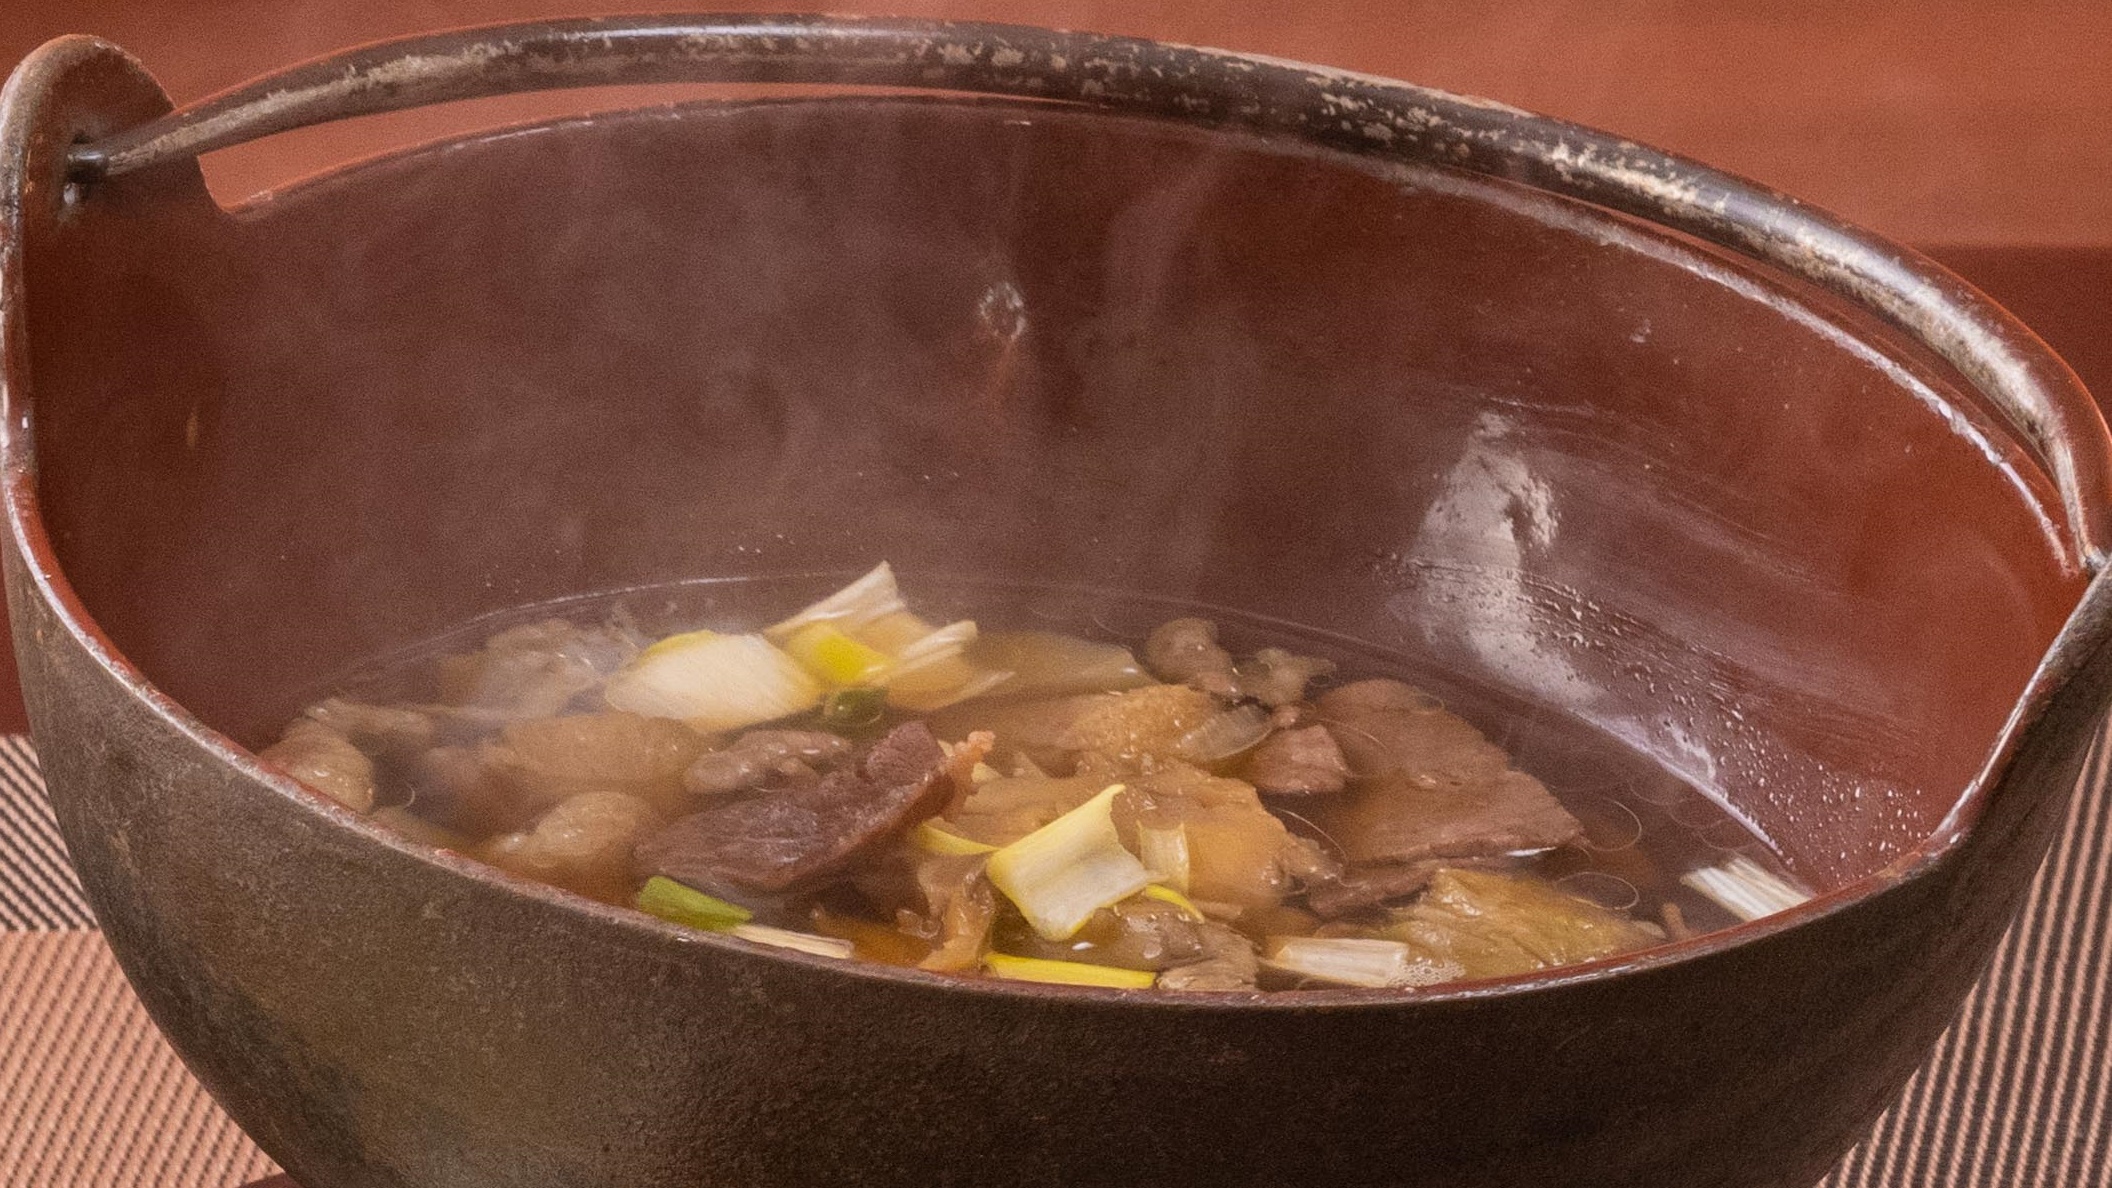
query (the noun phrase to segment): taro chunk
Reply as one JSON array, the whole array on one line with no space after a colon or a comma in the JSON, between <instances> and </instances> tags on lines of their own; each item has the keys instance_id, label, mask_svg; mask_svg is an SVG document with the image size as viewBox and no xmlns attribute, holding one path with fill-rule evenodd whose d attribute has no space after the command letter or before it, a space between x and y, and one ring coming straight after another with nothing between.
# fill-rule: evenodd
<instances>
[{"instance_id":1,"label":"taro chunk","mask_svg":"<svg viewBox=\"0 0 2112 1188\"><path fill-rule=\"evenodd\" d=\"M479 758L490 773L531 804L551 804L590 790L616 791L639 797L670 811L682 795L684 773L703 751L707 740L679 722L611 711L515 721L504 728L496 742L479 747Z\"/></svg>"},{"instance_id":2,"label":"taro chunk","mask_svg":"<svg viewBox=\"0 0 2112 1188\"><path fill-rule=\"evenodd\" d=\"M372 810L376 799L374 765L364 752L338 732L309 717L294 720L278 742L260 752L259 758L296 780L361 814Z\"/></svg>"},{"instance_id":3,"label":"taro chunk","mask_svg":"<svg viewBox=\"0 0 2112 1188\"><path fill-rule=\"evenodd\" d=\"M659 821L652 807L640 798L617 792L602 791L579 794L548 810L528 831L498 835L478 849L478 856L503 869L609 902L622 903L629 900L632 847L639 837Z\"/></svg>"}]
</instances>

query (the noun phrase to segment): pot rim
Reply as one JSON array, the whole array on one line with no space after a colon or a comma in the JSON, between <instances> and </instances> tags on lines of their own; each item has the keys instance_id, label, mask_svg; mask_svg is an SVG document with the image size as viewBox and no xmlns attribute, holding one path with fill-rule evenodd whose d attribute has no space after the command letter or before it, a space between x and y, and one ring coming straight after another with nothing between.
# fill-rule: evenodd
<instances>
[{"instance_id":1,"label":"pot rim","mask_svg":"<svg viewBox=\"0 0 2112 1188\"><path fill-rule=\"evenodd\" d=\"M399 853L498 889L592 916L644 938L768 956L858 977L963 992L1140 1006L1252 1010L1403 1007L1552 991L1717 955L1843 911L1936 868L1971 831L2024 738L2058 692L2112 634L2112 593L2102 575L2112 551L2112 439L2090 394L2045 344L2000 306L1933 261L1793 198L1687 159L1503 104L1270 57L1020 26L911 20L736 15L595 18L523 22L380 42L293 67L102 139L53 138L45 109L76 72L117 67L168 108L152 78L120 48L89 37L60 38L26 58L0 94L0 391L0 487L11 535L37 592L89 657L161 719L239 775ZM2026 686L1979 773L1962 788L1937 829L1883 868L1779 913L1649 949L1533 973L1415 988L1161 994L948 976L870 962L828 959L693 930L582 897L402 838L274 769L168 697L125 657L88 612L59 566L39 509L28 372L20 232L38 177L81 185L301 126L455 99L545 88L664 81L790 82L914 88L950 96L1027 98L1226 131L1293 137L1309 146L1499 177L1686 234L1839 295L1930 349L1997 410L2061 493L2076 565L2093 579Z\"/></svg>"}]
</instances>

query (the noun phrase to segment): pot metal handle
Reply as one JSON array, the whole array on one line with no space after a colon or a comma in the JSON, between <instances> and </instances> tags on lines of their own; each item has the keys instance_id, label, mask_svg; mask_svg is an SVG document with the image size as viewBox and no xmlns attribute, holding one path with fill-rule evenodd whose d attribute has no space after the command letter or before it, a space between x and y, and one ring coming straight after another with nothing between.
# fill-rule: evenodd
<instances>
[{"instance_id":1,"label":"pot metal handle","mask_svg":"<svg viewBox=\"0 0 2112 1188\"><path fill-rule=\"evenodd\" d=\"M1640 217L1766 262L1860 304L1935 350L2005 416L2055 482L2083 565L2100 572L2112 543L2112 444L2096 406L2077 379L2031 332L1963 280L1925 257L1872 236L1826 212L1740 178L1591 129L1488 102L1367 76L1251 56L1130 39L988 24L809 16L720 15L593 18L505 25L383 42L308 62L70 152L71 177L86 184L290 129L447 101L542 89L661 82L774 83L879 86L1036 99L1208 126L1280 134L1369 158L1432 163L1510 179Z\"/></svg>"}]
</instances>

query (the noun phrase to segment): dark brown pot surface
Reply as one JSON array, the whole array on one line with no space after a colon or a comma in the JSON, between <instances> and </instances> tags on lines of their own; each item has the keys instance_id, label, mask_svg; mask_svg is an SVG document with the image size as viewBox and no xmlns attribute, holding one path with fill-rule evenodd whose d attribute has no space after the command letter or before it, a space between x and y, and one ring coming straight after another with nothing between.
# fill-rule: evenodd
<instances>
[{"instance_id":1,"label":"dark brown pot surface","mask_svg":"<svg viewBox=\"0 0 2112 1188\"><path fill-rule=\"evenodd\" d=\"M1178 87L1104 103L1024 31L983 32L955 88L1020 93L995 46L1033 45L1055 102L828 97L617 113L479 137L351 167L232 213L215 208L182 154L66 180L65 150L164 112L153 84L105 46L74 41L25 67L5 110L8 589L31 713L62 827L109 938L154 1017L230 1114L305 1185L1250 1184L1806 1186L1897 1092L1979 972L2033 872L2109 696L2095 564L2106 507L2104 428L2057 362L1993 308L1974 304L1904 253L1795 268L1787 201L1743 190L1705 217L1707 174L1666 173L1694 192L1593 193L1626 215L1538 189L1604 166L1520 145L1561 126L1471 104L1500 133L1471 151L1353 152L1379 133L1225 112L1183 123ZM1424 992L1162 997L989 985L804 958L669 928L394 839L260 767L249 753L330 674L486 613L588 593L700 578L850 574L885 556L906 573L1209 605L1323 629L1494 698L1587 722L1719 792L1821 896L1788 916L1560 975ZM1256 90L1257 111L1328 108L1285 78ZM1682 229L1791 263L1775 266L1639 220L1653 202Z\"/></svg>"}]
</instances>

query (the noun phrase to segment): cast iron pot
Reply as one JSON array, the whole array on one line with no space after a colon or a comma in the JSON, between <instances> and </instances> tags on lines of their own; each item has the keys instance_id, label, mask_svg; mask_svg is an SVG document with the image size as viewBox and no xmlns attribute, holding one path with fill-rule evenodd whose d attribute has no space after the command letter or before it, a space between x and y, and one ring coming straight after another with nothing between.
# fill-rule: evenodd
<instances>
[{"instance_id":1,"label":"cast iron pot","mask_svg":"<svg viewBox=\"0 0 2112 1188\"><path fill-rule=\"evenodd\" d=\"M156 1022L237 1122L305 1185L995 1184L1804 1186L1819 1177L1891 1098L1953 1014L2020 900L2107 707L2107 435L2084 391L2028 331L1932 263L1751 184L1575 126L1394 83L1218 52L1018 28L809 18L675 17L530 24L381 45L294 69L180 114L122 51L70 37L25 62L0 101L8 595L31 715L61 827L110 942ZM1819 893L1796 911L1618 960L1430 992L1177 996L975 983L769 951L578 900L394 838L257 763L257 748L327 674L498 609L681 579L806 574L820 587L885 556L915 583L954 575L1080 597L1105 589L1301 624L1610 733L1723 798ZM632 110L475 136L355 165L226 211L204 191L195 154L297 125L471 95L600 81L816 83L799 96Z\"/></svg>"}]
</instances>

